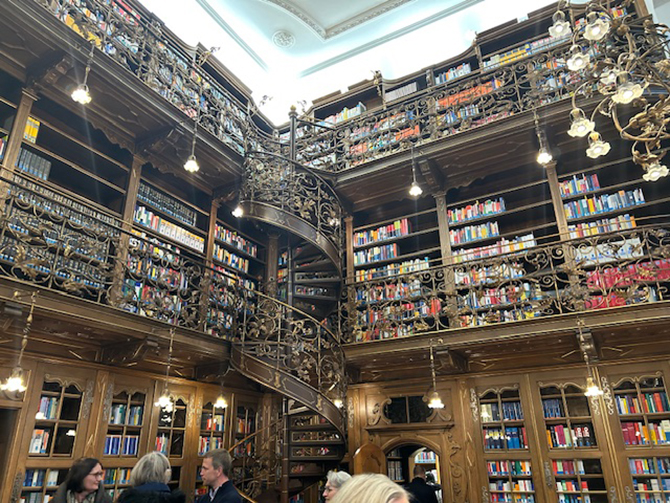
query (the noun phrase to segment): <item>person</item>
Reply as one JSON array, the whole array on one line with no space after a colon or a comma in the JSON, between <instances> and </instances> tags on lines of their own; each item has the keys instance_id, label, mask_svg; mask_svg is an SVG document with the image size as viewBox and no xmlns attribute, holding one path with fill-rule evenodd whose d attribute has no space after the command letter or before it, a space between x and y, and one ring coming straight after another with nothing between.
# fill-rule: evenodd
<instances>
[{"instance_id":1,"label":"person","mask_svg":"<svg viewBox=\"0 0 670 503\"><path fill-rule=\"evenodd\" d=\"M54 496L50 501L53 503L112 503L112 499L105 491L102 481L104 477L104 470L99 460L92 458L82 458L75 461L69 470L64 481L58 488Z\"/></svg>"},{"instance_id":2,"label":"person","mask_svg":"<svg viewBox=\"0 0 670 503\"><path fill-rule=\"evenodd\" d=\"M200 471L203 484L209 487L209 492L198 499L197 503L242 503L241 497L229 479L232 465L232 458L226 449L215 449L207 452L204 457Z\"/></svg>"},{"instance_id":3,"label":"person","mask_svg":"<svg viewBox=\"0 0 670 503\"><path fill-rule=\"evenodd\" d=\"M327 480L324 488L323 495L326 501L331 501L332 499L344 483L351 479L351 475L344 471L334 471L330 470L327 475Z\"/></svg>"},{"instance_id":4,"label":"person","mask_svg":"<svg viewBox=\"0 0 670 503\"><path fill-rule=\"evenodd\" d=\"M418 503L438 503L438 502L434 487L428 485L426 479L426 474L424 468L419 465L415 465L413 472L414 477L411 482L407 487L407 490L413 497L412 501Z\"/></svg>"},{"instance_id":5,"label":"person","mask_svg":"<svg viewBox=\"0 0 670 503\"><path fill-rule=\"evenodd\" d=\"M345 483L344 483L330 503L409 503L409 495L402 487L390 480L387 476L380 474L363 474L354 476Z\"/></svg>"},{"instance_id":6,"label":"person","mask_svg":"<svg viewBox=\"0 0 670 503\"><path fill-rule=\"evenodd\" d=\"M121 503L185 503L186 495L179 489L172 491L167 484L171 477L171 469L170 464L166 456L158 452L151 452L142 457L131 471L130 478L130 483L132 487L123 491L116 502Z\"/></svg>"}]
</instances>

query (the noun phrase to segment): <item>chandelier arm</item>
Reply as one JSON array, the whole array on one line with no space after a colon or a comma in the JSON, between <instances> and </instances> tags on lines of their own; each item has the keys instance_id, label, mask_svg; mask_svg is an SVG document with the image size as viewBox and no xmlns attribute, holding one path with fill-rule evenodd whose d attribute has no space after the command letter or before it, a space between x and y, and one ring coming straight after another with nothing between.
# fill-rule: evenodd
<instances>
[{"instance_id":1,"label":"chandelier arm","mask_svg":"<svg viewBox=\"0 0 670 503\"><path fill-rule=\"evenodd\" d=\"M589 82L588 81L583 83L577 88L573 94L571 99L572 109L578 108L576 102L578 94L582 91L583 88L589 84Z\"/></svg>"}]
</instances>

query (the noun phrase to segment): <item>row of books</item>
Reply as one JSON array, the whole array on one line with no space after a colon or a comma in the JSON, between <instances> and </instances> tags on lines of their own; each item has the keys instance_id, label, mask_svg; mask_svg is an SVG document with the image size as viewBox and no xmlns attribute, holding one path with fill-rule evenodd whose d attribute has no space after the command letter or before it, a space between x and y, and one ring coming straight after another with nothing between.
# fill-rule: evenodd
<instances>
[{"instance_id":1,"label":"row of books","mask_svg":"<svg viewBox=\"0 0 670 503\"><path fill-rule=\"evenodd\" d=\"M47 494L43 495L39 492L30 492L22 494L19 500L19 503L48 503L53 498L53 494Z\"/></svg>"},{"instance_id":2,"label":"row of books","mask_svg":"<svg viewBox=\"0 0 670 503\"><path fill-rule=\"evenodd\" d=\"M529 234L511 239L511 240L504 238L492 245L468 249L463 249L455 250L453 254L453 259L454 263L458 263L504 254L531 248L537 245L533 232Z\"/></svg>"},{"instance_id":3,"label":"row of books","mask_svg":"<svg viewBox=\"0 0 670 503\"><path fill-rule=\"evenodd\" d=\"M39 131L41 125L40 121L32 117L28 117L24 131L23 139L33 144L37 143L36 142Z\"/></svg>"},{"instance_id":4,"label":"row of books","mask_svg":"<svg viewBox=\"0 0 670 503\"><path fill-rule=\"evenodd\" d=\"M580 490L589 491L588 482L587 480L582 480L579 482L575 480L556 480L556 488L557 492L580 492Z\"/></svg>"},{"instance_id":5,"label":"row of books","mask_svg":"<svg viewBox=\"0 0 670 503\"><path fill-rule=\"evenodd\" d=\"M420 135L420 128L418 124L414 126L401 129L397 131L387 131L367 142L355 144L350 146L348 151L350 156L361 155L368 151L373 151L380 150L398 143L405 139Z\"/></svg>"},{"instance_id":6,"label":"row of books","mask_svg":"<svg viewBox=\"0 0 670 503\"><path fill-rule=\"evenodd\" d=\"M115 468L110 469L106 469L103 484L108 485L114 485L118 483L120 485L124 485L129 484L131 468Z\"/></svg>"},{"instance_id":7,"label":"row of books","mask_svg":"<svg viewBox=\"0 0 670 503\"><path fill-rule=\"evenodd\" d=\"M642 396L625 394L617 394L616 397L617 410L620 415L629 414L655 413L664 412L670 412L670 407L667 396L665 392L655 392L653 393L642 393Z\"/></svg>"},{"instance_id":8,"label":"row of books","mask_svg":"<svg viewBox=\"0 0 670 503\"><path fill-rule=\"evenodd\" d=\"M137 455L139 440L139 436L135 435L130 435L126 436L113 434L111 435L108 434L106 437L103 451L104 455L116 455L133 456Z\"/></svg>"},{"instance_id":9,"label":"row of books","mask_svg":"<svg viewBox=\"0 0 670 503\"><path fill-rule=\"evenodd\" d=\"M117 425L140 426L142 425L142 421L144 408L142 405L131 405L129 410L127 404L113 404L110 413L109 424Z\"/></svg>"},{"instance_id":10,"label":"row of books","mask_svg":"<svg viewBox=\"0 0 670 503\"><path fill-rule=\"evenodd\" d=\"M138 204L135 209L134 218L135 222L151 229L184 245L194 249L202 253L204 250L205 239L194 234L164 219L147 208Z\"/></svg>"},{"instance_id":11,"label":"row of books","mask_svg":"<svg viewBox=\"0 0 670 503\"><path fill-rule=\"evenodd\" d=\"M513 483L506 481L501 480L489 481L489 491L518 492L533 492L534 488L533 483L531 479L517 479ZM515 496L514 500L515 502L522 501Z\"/></svg>"},{"instance_id":12,"label":"row of books","mask_svg":"<svg viewBox=\"0 0 670 503\"><path fill-rule=\"evenodd\" d=\"M585 309L600 309L645 303L657 302L659 299L657 289L653 287L640 287L624 295L616 291L610 292L603 295L592 295L587 298L585 302Z\"/></svg>"},{"instance_id":13,"label":"row of books","mask_svg":"<svg viewBox=\"0 0 670 503\"><path fill-rule=\"evenodd\" d=\"M502 418L504 421L523 420L523 411L520 401L512 401L510 402L502 402ZM496 402L491 403L480 403L481 411L481 417L483 422L500 421L500 405Z\"/></svg>"},{"instance_id":14,"label":"row of books","mask_svg":"<svg viewBox=\"0 0 670 503\"><path fill-rule=\"evenodd\" d=\"M561 418L565 416L562 399L558 398L551 398L549 399L543 399L542 402L544 414L544 418Z\"/></svg>"},{"instance_id":15,"label":"row of books","mask_svg":"<svg viewBox=\"0 0 670 503\"><path fill-rule=\"evenodd\" d=\"M198 455L202 456L206 453L211 450L223 448L224 445L222 437L218 437L200 436L199 439Z\"/></svg>"},{"instance_id":16,"label":"row of books","mask_svg":"<svg viewBox=\"0 0 670 503\"><path fill-rule=\"evenodd\" d=\"M479 115L482 111L480 110L479 105L473 103L460 108L456 112L452 109L447 110L441 117L440 121L440 125L447 126L452 126L456 124L462 120Z\"/></svg>"},{"instance_id":17,"label":"row of books","mask_svg":"<svg viewBox=\"0 0 670 503\"><path fill-rule=\"evenodd\" d=\"M623 287L653 281L666 281L670 279L670 259L661 259L651 262L644 262L632 264L625 266L610 267L600 270L589 271L587 275L587 285L589 288L602 289L606 289L618 287Z\"/></svg>"},{"instance_id":18,"label":"row of books","mask_svg":"<svg viewBox=\"0 0 670 503\"><path fill-rule=\"evenodd\" d=\"M52 429L47 429L35 428L32 434L28 452L31 454L44 454L48 453L49 446L50 442L50 438L52 433Z\"/></svg>"},{"instance_id":19,"label":"row of books","mask_svg":"<svg viewBox=\"0 0 670 503\"><path fill-rule=\"evenodd\" d=\"M40 419L52 420L57 419L58 408L59 404L59 397L51 397L43 396L40 398L40 402L37 414Z\"/></svg>"},{"instance_id":20,"label":"row of books","mask_svg":"<svg viewBox=\"0 0 670 503\"><path fill-rule=\"evenodd\" d=\"M258 253L258 246L249 240L242 237L235 231L226 228L216 223L215 228L215 238L233 246L253 257L257 257Z\"/></svg>"},{"instance_id":21,"label":"row of books","mask_svg":"<svg viewBox=\"0 0 670 503\"><path fill-rule=\"evenodd\" d=\"M201 429L208 431L223 432L224 430L225 416L222 412L217 414L213 414L203 415L201 423Z\"/></svg>"},{"instance_id":22,"label":"row of books","mask_svg":"<svg viewBox=\"0 0 670 503\"><path fill-rule=\"evenodd\" d=\"M646 202L641 187L630 191L621 190L614 194L604 194L597 196L570 201L564 203L564 211L567 219L573 219L585 217L618 210L625 208L643 204Z\"/></svg>"},{"instance_id":23,"label":"row of books","mask_svg":"<svg viewBox=\"0 0 670 503\"><path fill-rule=\"evenodd\" d=\"M654 478L648 479L634 479L633 484L636 491L641 492L657 492L650 501L657 502L662 502L667 501L670 494L662 496L661 491L670 491L670 479L664 478L660 479L660 484L658 479ZM646 495L647 499L650 496Z\"/></svg>"},{"instance_id":24,"label":"row of books","mask_svg":"<svg viewBox=\"0 0 670 503\"><path fill-rule=\"evenodd\" d=\"M385 325L383 326L375 326L366 330L357 330L355 333L355 338L356 342L362 342L395 338L403 337L413 335L421 329L415 329L415 323L407 323L405 324L399 324L392 326Z\"/></svg>"},{"instance_id":25,"label":"row of books","mask_svg":"<svg viewBox=\"0 0 670 503\"><path fill-rule=\"evenodd\" d=\"M465 268L457 268L454 272L456 285L473 286L503 281L522 277L525 273L523 266L517 263L503 263L489 266Z\"/></svg>"},{"instance_id":26,"label":"row of books","mask_svg":"<svg viewBox=\"0 0 670 503\"><path fill-rule=\"evenodd\" d=\"M450 225L458 224L469 220L476 219L504 212L506 208L504 199L501 197L497 199L489 199L483 202L484 203L478 201L460 208L450 209L447 211L448 221Z\"/></svg>"},{"instance_id":27,"label":"row of books","mask_svg":"<svg viewBox=\"0 0 670 503\"><path fill-rule=\"evenodd\" d=\"M385 101L389 102L409 95L417 92L418 88L418 82L411 82L395 89L385 92L384 95Z\"/></svg>"},{"instance_id":28,"label":"row of books","mask_svg":"<svg viewBox=\"0 0 670 503\"><path fill-rule=\"evenodd\" d=\"M396 242L388 245L379 246L375 246L368 249L359 251L354 253L354 266L359 266L374 262L396 258L398 255L398 246Z\"/></svg>"},{"instance_id":29,"label":"row of books","mask_svg":"<svg viewBox=\"0 0 670 503\"><path fill-rule=\"evenodd\" d=\"M415 303L406 303L399 305L387 306L380 310L371 309L358 312L357 320L359 325L372 325L379 321L401 321L440 315L441 311L441 303L439 299L435 298L428 300L421 300Z\"/></svg>"},{"instance_id":30,"label":"row of books","mask_svg":"<svg viewBox=\"0 0 670 503\"><path fill-rule=\"evenodd\" d=\"M572 425L572 427L560 424L549 426L546 430L547 441L550 448L561 448L584 447L589 447L597 445L592 426L591 424Z\"/></svg>"},{"instance_id":31,"label":"row of books","mask_svg":"<svg viewBox=\"0 0 670 503\"><path fill-rule=\"evenodd\" d=\"M559 189L561 197L569 197L575 195L594 191L600 189L600 186L597 174L586 175L582 173L581 178L574 174L572 178L560 182Z\"/></svg>"},{"instance_id":32,"label":"row of books","mask_svg":"<svg viewBox=\"0 0 670 503\"><path fill-rule=\"evenodd\" d=\"M401 482L399 481L404 481L402 467L402 461L387 461L387 475L391 480Z\"/></svg>"},{"instance_id":33,"label":"row of books","mask_svg":"<svg viewBox=\"0 0 670 503\"><path fill-rule=\"evenodd\" d=\"M234 449L233 456L236 457L253 457L254 453L254 443L250 441L239 445Z\"/></svg>"},{"instance_id":34,"label":"row of books","mask_svg":"<svg viewBox=\"0 0 670 503\"><path fill-rule=\"evenodd\" d=\"M571 239L580 238L621 230L631 229L636 227L635 217L628 214L620 215L614 218L595 220L597 221L586 222L568 226L569 234Z\"/></svg>"},{"instance_id":35,"label":"row of books","mask_svg":"<svg viewBox=\"0 0 670 503\"><path fill-rule=\"evenodd\" d=\"M10 194L16 194L18 199L48 213L63 218L69 223L106 236L114 237L121 234L118 230L119 221L108 215L97 211L80 203L26 179L15 173L12 179L16 186L10 186ZM27 190L19 190L22 188Z\"/></svg>"},{"instance_id":36,"label":"row of books","mask_svg":"<svg viewBox=\"0 0 670 503\"><path fill-rule=\"evenodd\" d=\"M322 125L334 125L345 121L358 116L365 112L367 109L363 103L359 102L355 107L351 108L344 107L341 111L336 114L331 115L327 117L318 123ZM288 137L284 137L285 139L288 140Z\"/></svg>"},{"instance_id":37,"label":"row of books","mask_svg":"<svg viewBox=\"0 0 670 503\"><path fill-rule=\"evenodd\" d=\"M499 228L498 224L495 220L494 222L487 222L477 225L468 226L458 229L453 229L449 231L450 241L452 246L457 245L461 245L470 242L485 239L499 235Z\"/></svg>"},{"instance_id":38,"label":"row of books","mask_svg":"<svg viewBox=\"0 0 670 503\"><path fill-rule=\"evenodd\" d=\"M666 457L660 457L658 458L629 458L629 466L631 474L670 474L670 458Z\"/></svg>"},{"instance_id":39,"label":"row of books","mask_svg":"<svg viewBox=\"0 0 670 503\"><path fill-rule=\"evenodd\" d=\"M40 487L45 486L50 487L54 487L58 485L59 470L49 470L48 475L47 474L47 470L43 469L26 469L23 485L25 487Z\"/></svg>"},{"instance_id":40,"label":"row of books","mask_svg":"<svg viewBox=\"0 0 670 503\"><path fill-rule=\"evenodd\" d=\"M466 88L456 93L450 94L440 98L437 101L437 108L440 110L450 107L469 102L476 98L484 96L503 86L504 83L501 79L495 78L490 81Z\"/></svg>"},{"instance_id":41,"label":"row of books","mask_svg":"<svg viewBox=\"0 0 670 503\"><path fill-rule=\"evenodd\" d=\"M470 63L463 63L455 67L451 68L444 72L438 74L436 78L435 84L438 85L452 80L462 76L467 75L472 72Z\"/></svg>"},{"instance_id":42,"label":"row of books","mask_svg":"<svg viewBox=\"0 0 670 503\"><path fill-rule=\"evenodd\" d=\"M429 258L425 257L422 259L416 259L405 261L401 263L389 264L383 267L374 268L356 271L355 274L356 282L360 282L369 281L380 278L397 276L425 270L430 267Z\"/></svg>"},{"instance_id":43,"label":"row of books","mask_svg":"<svg viewBox=\"0 0 670 503\"><path fill-rule=\"evenodd\" d=\"M214 245L213 258L220 262L240 271L247 273L249 269L249 259L244 258L237 255L222 247L215 243Z\"/></svg>"},{"instance_id":44,"label":"row of books","mask_svg":"<svg viewBox=\"0 0 670 503\"><path fill-rule=\"evenodd\" d=\"M670 444L670 419L665 419L658 422L649 421L647 426L642 421L631 422L621 421L622 434L626 445L665 445Z\"/></svg>"},{"instance_id":45,"label":"row of books","mask_svg":"<svg viewBox=\"0 0 670 503\"><path fill-rule=\"evenodd\" d=\"M180 262L180 249L174 246L160 241L152 237L148 237L146 233L133 229L132 235L129 239L129 244L131 248L131 252L138 252L149 255L152 258L159 261L163 264L169 264L173 267L178 267Z\"/></svg>"},{"instance_id":46,"label":"row of books","mask_svg":"<svg viewBox=\"0 0 670 503\"><path fill-rule=\"evenodd\" d=\"M173 198L156 190L152 187L144 183L140 183L137 196L137 199L150 205L162 212L182 222L192 226L196 226L196 212L190 208Z\"/></svg>"},{"instance_id":47,"label":"row of books","mask_svg":"<svg viewBox=\"0 0 670 503\"><path fill-rule=\"evenodd\" d=\"M535 285L525 282L519 285L509 285L494 289L485 289L481 291L472 291L463 296L458 297L459 305L466 306L473 309L477 309L486 307L510 305L531 300L537 300L542 298L542 292Z\"/></svg>"},{"instance_id":48,"label":"row of books","mask_svg":"<svg viewBox=\"0 0 670 503\"><path fill-rule=\"evenodd\" d=\"M420 280L414 280L406 282L398 280L397 282L387 283L380 285L374 285L369 287L365 286L356 289L356 301L361 304L373 304L379 302L397 300L408 300L414 297L418 297L423 293Z\"/></svg>"},{"instance_id":49,"label":"row of books","mask_svg":"<svg viewBox=\"0 0 670 503\"><path fill-rule=\"evenodd\" d=\"M480 326L484 326L496 323L518 321L539 317L543 315L541 311L533 309L530 305L522 308L517 307L509 310L496 310L480 314L466 315L459 316L460 327Z\"/></svg>"},{"instance_id":50,"label":"row of books","mask_svg":"<svg viewBox=\"0 0 670 503\"><path fill-rule=\"evenodd\" d=\"M207 315L206 321L208 326L207 325L206 331L211 335L216 335L220 337L227 338L224 333L221 332L220 329L229 330L232 328L234 320L233 315L216 309L209 309Z\"/></svg>"},{"instance_id":51,"label":"row of books","mask_svg":"<svg viewBox=\"0 0 670 503\"><path fill-rule=\"evenodd\" d=\"M407 218L403 218L386 225L381 226L375 229L355 232L353 236L353 243L354 247L364 246L372 243L386 240L408 235L410 232L410 225Z\"/></svg>"},{"instance_id":52,"label":"row of books","mask_svg":"<svg viewBox=\"0 0 670 503\"><path fill-rule=\"evenodd\" d=\"M526 43L516 48L512 49L500 54L493 55L489 59L482 62L482 70L489 70L512 63L533 54L547 50L564 42L570 37L570 33L558 37L546 37L530 43Z\"/></svg>"},{"instance_id":53,"label":"row of books","mask_svg":"<svg viewBox=\"0 0 670 503\"><path fill-rule=\"evenodd\" d=\"M528 442L526 432L526 428L522 426L523 427L506 427L504 431L500 428L484 428L483 431L485 449L497 450L506 449L528 449Z\"/></svg>"},{"instance_id":54,"label":"row of books","mask_svg":"<svg viewBox=\"0 0 670 503\"><path fill-rule=\"evenodd\" d=\"M16 163L16 167L22 171L27 173L35 177L47 180L51 169L51 161L24 148L21 148Z\"/></svg>"},{"instance_id":55,"label":"row of books","mask_svg":"<svg viewBox=\"0 0 670 503\"><path fill-rule=\"evenodd\" d=\"M243 418L245 417L237 417L237 425L235 430L237 434L242 434L247 435L255 432L255 419L252 417Z\"/></svg>"},{"instance_id":56,"label":"row of books","mask_svg":"<svg viewBox=\"0 0 670 503\"><path fill-rule=\"evenodd\" d=\"M552 466L554 475L568 475L585 474L585 470L584 465L582 460L552 460Z\"/></svg>"},{"instance_id":57,"label":"row of books","mask_svg":"<svg viewBox=\"0 0 670 503\"><path fill-rule=\"evenodd\" d=\"M225 286L236 287L238 286L247 290L256 290L256 284L253 280L246 278L239 278L232 276L229 270L216 264L214 267L213 281L217 287Z\"/></svg>"},{"instance_id":58,"label":"row of books","mask_svg":"<svg viewBox=\"0 0 670 503\"><path fill-rule=\"evenodd\" d=\"M583 246L575 247L575 260L582 266L600 265L623 260L640 258L644 256L644 251L640 239L636 237L628 239L622 239L614 241L603 242L594 246Z\"/></svg>"},{"instance_id":59,"label":"row of books","mask_svg":"<svg viewBox=\"0 0 670 503\"><path fill-rule=\"evenodd\" d=\"M408 110L404 112L394 113L378 117L375 123L371 125L358 125L353 127L349 139L353 141L364 138L370 135L398 128L407 124L415 118L415 112L412 110Z\"/></svg>"},{"instance_id":60,"label":"row of books","mask_svg":"<svg viewBox=\"0 0 670 503\"><path fill-rule=\"evenodd\" d=\"M155 445L155 450L167 456L169 452L170 444L169 437L166 433L161 433L157 435Z\"/></svg>"},{"instance_id":61,"label":"row of books","mask_svg":"<svg viewBox=\"0 0 670 503\"><path fill-rule=\"evenodd\" d=\"M514 494L514 499L512 499L512 496L508 493L499 492L499 493L492 492L490 495L490 501L493 503L501 502L502 503L535 503L535 499L533 494Z\"/></svg>"},{"instance_id":62,"label":"row of books","mask_svg":"<svg viewBox=\"0 0 670 503\"><path fill-rule=\"evenodd\" d=\"M532 475L531 466L531 461L513 460L501 460L499 461L487 461L487 471L489 475L500 476L507 476L511 475L516 476L528 476Z\"/></svg>"},{"instance_id":63,"label":"row of books","mask_svg":"<svg viewBox=\"0 0 670 503\"><path fill-rule=\"evenodd\" d=\"M0 161L2 161L3 160L8 141L8 137L9 136L5 135L4 136L0 136Z\"/></svg>"},{"instance_id":64,"label":"row of books","mask_svg":"<svg viewBox=\"0 0 670 503\"><path fill-rule=\"evenodd\" d=\"M128 272L133 275L143 277L161 286L172 290L176 289L180 290L184 290L188 288L188 278L182 271L174 269L170 267L163 267L155 264L151 258L141 258L136 256L130 255L127 262Z\"/></svg>"},{"instance_id":65,"label":"row of books","mask_svg":"<svg viewBox=\"0 0 670 503\"><path fill-rule=\"evenodd\" d=\"M137 312L138 307L143 315L153 317L145 311L157 311L168 312L176 314L186 307L187 302L178 295L168 293L155 287L130 279L126 279L123 284L122 289L122 294L126 302L126 307L133 312Z\"/></svg>"},{"instance_id":66,"label":"row of books","mask_svg":"<svg viewBox=\"0 0 670 503\"><path fill-rule=\"evenodd\" d=\"M436 461L436 456L434 452L432 451L426 451L424 450L415 455L415 462L418 463L435 463Z\"/></svg>"},{"instance_id":67,"label":"row of books","mask_svg":"<svg viewBox=\"0 0 670 503\"><path fill-rule=\"evenodd\" d=\"M294 285L294 293L297 295L306 296L331 297L335 297L336 293L332 288L325 287L321 287L298 285Z\"/></svg>"}]
</instances>

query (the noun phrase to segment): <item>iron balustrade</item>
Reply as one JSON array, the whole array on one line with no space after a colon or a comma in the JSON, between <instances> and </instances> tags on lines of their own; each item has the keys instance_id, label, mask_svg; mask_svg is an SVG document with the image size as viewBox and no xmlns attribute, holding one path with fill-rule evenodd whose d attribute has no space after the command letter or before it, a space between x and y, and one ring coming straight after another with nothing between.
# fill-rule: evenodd
<instances>
[{"instance_id":1,"label":"iron balustrade","mask_svg":"<svg viewBox=\"0 0 670 503\"><path fill-rule=\"evenodd\" d=\"M665 223L600 234L520 249L514 243L491 245L490 257L467 260L468 256L455 256L456 263L393 275L393 271L376 270L363 281L349 284L346 293L349 342L360 342L471 327L509 321L520 321L563 314L658 302L668 300L668 286L670 282L670 227Z\"/></svg>"}]
</instances>

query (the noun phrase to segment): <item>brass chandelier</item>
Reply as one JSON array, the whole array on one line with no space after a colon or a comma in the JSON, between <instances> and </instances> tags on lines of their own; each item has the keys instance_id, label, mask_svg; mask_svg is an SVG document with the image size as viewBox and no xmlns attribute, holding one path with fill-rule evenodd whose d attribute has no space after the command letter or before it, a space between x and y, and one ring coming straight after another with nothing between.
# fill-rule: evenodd
<instances>
[{"instance_id":1,"label":"brass chandelier","mask_svg":"<svg viewBox=\"0 0 670 503\"><path fill-rule=\"evenodd\" d=\"M609 153L610 146L596 130L596 115L609 117L623 139L632 141L632 160L644 169L643 180L654 181L669 174L668 168L661 164L663 142L670 137L667 128L670 112L670 62L668 50L668 27L630 14L634 0L615 2L608 0L592 0L586 5L583 17L567 21L565 11L569 6L569 0L561 0L553 17L553 25L548 29L552 38L572 34L572 44L565 63L568 69L582 78L583 82L572 96L571 124L568 134L574 137L588 137L587 155L593 159ZM594 96L601 98L589 118L577 104L578 97L590 98Z\"/></svg>"}]
</instances>

